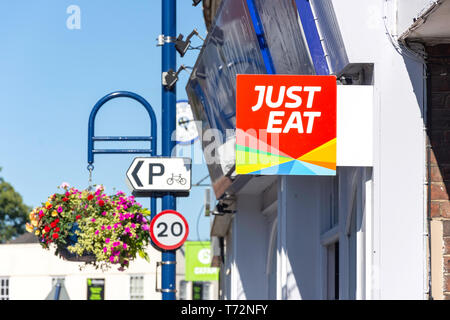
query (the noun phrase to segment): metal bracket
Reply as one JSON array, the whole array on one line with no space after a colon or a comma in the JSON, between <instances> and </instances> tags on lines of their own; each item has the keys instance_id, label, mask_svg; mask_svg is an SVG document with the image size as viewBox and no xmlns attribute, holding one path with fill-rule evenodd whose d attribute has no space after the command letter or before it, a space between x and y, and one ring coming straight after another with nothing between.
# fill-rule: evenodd
<instances>
[{"instance_id":1,"label":"metal bracket","mask_svg":"<svg viewBox=\"0 0 450 320\"><path fill-rule=\"evenodd\" d=\"M155 290L156 292L171 293L175 293L178 291L175 289L168 289L158 288L158 267L160 267L165 264L176 264L176 261L157 261L156 264L156 273Z\"/></svg>"},{"instance_id":2,"label":"metal bracket","mask_svg":"<svg viewBox=\"0 0 450 320\"><path fill-rule=\"evenodd\" d=\"M160 35L158 35L157 42L157 46L162 46L166 43L171 43L176 42L176 38L175 37L165 36L162 34Z\"/></svg>"}]
</instances>

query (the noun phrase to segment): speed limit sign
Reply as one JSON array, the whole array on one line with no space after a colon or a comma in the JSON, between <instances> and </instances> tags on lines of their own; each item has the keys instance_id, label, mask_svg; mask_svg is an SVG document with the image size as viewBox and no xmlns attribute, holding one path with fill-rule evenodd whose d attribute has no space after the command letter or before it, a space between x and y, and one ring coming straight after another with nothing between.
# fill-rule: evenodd
<instances>
[{"instance_id":1,"label":"speed limit sign","mask_svg":"<svg viewBox=\"0 0 450 320\"><path fill-rule=\"evenodd\" d=\"M182 246L188 237L189 229L186 219L179 212L172 210L164 210L158 214L151 220L150 229L150 234L154 244L161 249L166 250L174 250Z\"/></svg>"}]
</instances>

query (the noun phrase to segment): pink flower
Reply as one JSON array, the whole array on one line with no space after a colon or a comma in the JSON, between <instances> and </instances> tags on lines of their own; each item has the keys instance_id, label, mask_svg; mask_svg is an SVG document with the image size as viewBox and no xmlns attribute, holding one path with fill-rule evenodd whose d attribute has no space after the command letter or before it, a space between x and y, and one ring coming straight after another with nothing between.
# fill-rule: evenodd
<instances>
[{"instance_id":1,"label":"pink flower","mask_svg":"<svg viewBox=\"0 0 450 320\"><path fill-rule=\"evenodd\" d=\"M131 225L131 228L136 228L136 226L133 222Z\"/></svg>"},{"instance_id":2,"label":"pink flower","mask_svg":"<svg viewBox=\"0 0 450 320\"><path fill-rule=\"evenodd\" d=\"M63 182L60 186L60 188L64 189L70 187L68 183L67 182Z\"/></svg>"},{"instance_id":3,"label":"pink flower","mask_svg":"<svg viewBox=\"0 0 450 320\"><path fill-rule=\"evenodd\" d=\"M123 247L126 251L127 247L127 244L125 243L124 242Z\"/></svg>"},{"instance_id":4,"label":"pink flower","mask_svg":"<svg viewBox=\"0 0 450 320\"><path fill-rule=\"evenodd\" d=\"M60 213L64 210L63 209L60 205L57 209L57 212Z\"/></svg>"},{"instance_id":5,"label":"pink flower","mask_svg":"<svg viewBox=\"0 0 450 320\"><path fill-rule=\"evenodd\" d=\"M101 213L103 214L101 215L106 216L107 213L105 211Z\"/></svg>"},{"instance_id":6,"label":"pink flower","mask_svg":"<svg viewBox=\"0 0 450 320\"><path fill-rule=\"evenodd\" d=\"M131 228L127 227L125 228L125 232L130 233L130 229Z\"/></svg>"},{"instance_id":7,"label":"pink flower","mask_svg":"<svg viewBox=\"0 0 450 320\"><path fill-rule=\"evenodd\" d=\"M105 231L105 226L103 224L101 227L102 232L104 229Z\"/></svg>"},{"instance_id":8,"label":"pink flower","mask_svg":"<svg viewBox=\"0 0 450 320\"><path fill-rule=\"evenodd\" d=\"M104 253L107 253L107 247L104 247L103 250Z\"/></svg>"},{"instance_id":9,"label":"pink flower","mask_svg":"<svg viewBox=\"0 0 450 320\"><path fill-rule=\"evenodd\" d=\"M107 227L108 230L111 230L111 226L109 224Z\"/></svg>"},{"instance_id":10,"label":"pink flower","mask_svg":"<svg viewBox=\"0 0 450 320\"><path fill-rule=\"evenodd\" d=\"M99 230L96 230L95 233L95 235L98 235L99 234Z\"/></svg>"},{"instance_id":11,"label":"pink flower","mask_svg":"<svg viewBox=\"0 0 450 320\"><path fill-rule=\"evenodd\" d=\"M91 221L94 222L97 220L94 218L92 218Z\"/></svg>"},{"instance_id":12,"label":"pink flower","mask_svg":"<svg viewBox=\"0 0 450 320\"><path fill-rule=\"evenodd\" d=\"M110 238L106 238L105 241L105 243L109 243L110 242Z\"/></svg>"}]
</instances>

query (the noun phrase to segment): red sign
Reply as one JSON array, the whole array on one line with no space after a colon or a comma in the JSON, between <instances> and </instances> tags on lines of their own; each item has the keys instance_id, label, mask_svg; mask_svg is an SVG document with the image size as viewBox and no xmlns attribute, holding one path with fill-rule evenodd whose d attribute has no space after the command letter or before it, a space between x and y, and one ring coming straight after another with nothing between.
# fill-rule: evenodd
<instances>
[{"instance_id":1,"label":"red sign","mask_svg":"<svg viewBox=\"0 0 450 320\"><path fill-rule=\"evenodd\" d=\"M151 220L150 229L150 235L153 242L156 246L164 250L174 250L182 246L188 237L189 227L185 217L178 212L173 210L164 210L158 214Z\"/></svg>"},{"instance_id":2,"label":"red sign","mask_svg":"<svg viewBox=\"0 0 450 320\"><path fill-rule=\"evenodd\" d=\"M236 173L241 174L335 175L336 165L336 76L272 75L237 75L236 128Z\"/></svg>"}]
</instances>

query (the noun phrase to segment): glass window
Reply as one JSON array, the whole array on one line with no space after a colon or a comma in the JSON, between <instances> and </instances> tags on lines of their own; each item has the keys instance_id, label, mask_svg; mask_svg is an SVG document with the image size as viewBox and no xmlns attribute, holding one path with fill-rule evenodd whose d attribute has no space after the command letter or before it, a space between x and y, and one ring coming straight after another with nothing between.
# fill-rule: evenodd
<instances>
[{"instance_id":1,"label":"glass window","mask_svg":"<svg viewBox=\"0 0 450 320\"><path fill-rule=\"evenodd\" d=\"M61 277L55 276L56 277L52 277L52 287L54 287L57 283L61 283L59 284L63 285L65 281L65 277Z\"/></svg>"},{"instance_id":2,"label":"glass window","mask_svg":"<svg viewBox=\"0 0 450 320\"><path fill-rule=\"evenodd\" d=\"M203 285L202 300L211 300L212 288L212 284L209 282L204 282Z\"/></svg>"},{"instance_id":3,"label":"glass window","mask_svg":"<svg viewBox=\"0 0 450 320\"><path fill-rule=\"evenodd\" d=\"M327 246L327 299L332 300L339 300L339 241Z\"/></svg>"},{"instance_id":4,"label":"glass window","mask_svg":"<svg viewBox=\"0 0 450 320\"><path fill-rule=\"evenodd\" d=\"M180 287L179 294L179 300L187 300L187 290L188 282L184 280L181 280L180 282L179 289Z\"/></svg>"},{"instance_id":5,"label":"glass window","mask_svg":"<svg viewBox=\"0 0 450 320\"><path fill-rule=\"evenodd\" d=\"M133 275L135 276L130 276L130 300L142 300L144 299L143 280L144 277L141 275Z\"/></svg>"},{"instance_id":6,"label":"glass window","mask_svg":"<svg viewBox=\"0 0 450 320\"><path fill-rule=\"evenodd\" d=\"M0 278L0 300L9 300L9 278Z\"/></svg>"}]
</instances>

